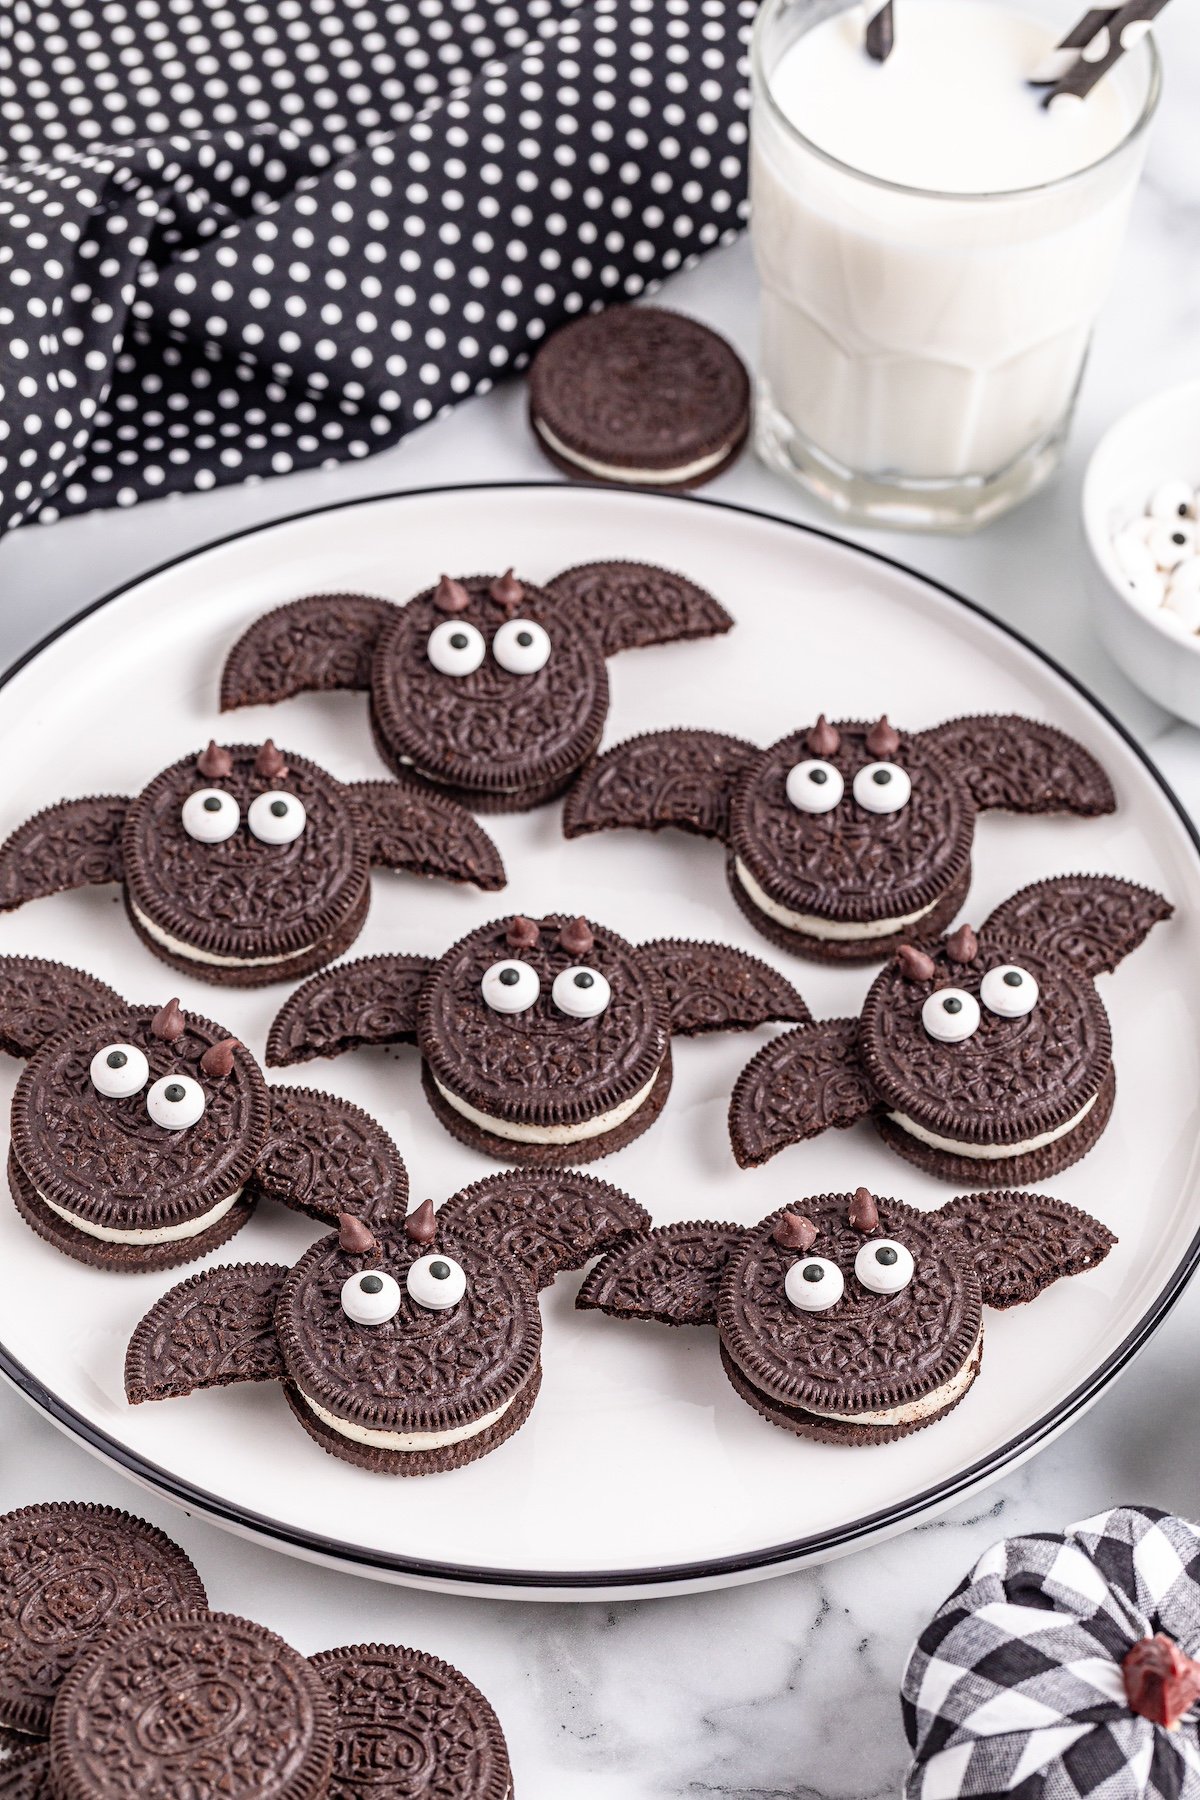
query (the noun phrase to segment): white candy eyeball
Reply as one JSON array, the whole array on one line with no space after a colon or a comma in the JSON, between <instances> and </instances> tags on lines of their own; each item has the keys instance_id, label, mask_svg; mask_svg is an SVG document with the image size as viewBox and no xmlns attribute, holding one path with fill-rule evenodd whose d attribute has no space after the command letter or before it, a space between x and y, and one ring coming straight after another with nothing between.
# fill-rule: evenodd
<instances>
[{"instance_id":1,"label":"white candy eyeball","mask_svg":"<svg viewBox=\"0 0 1200 1800\"><path fill-rule=\"evenodd\" d=\"M853 785L853 795L858 804L870 813L883 815L898 812L906 805L911 796L911 781L906 771L891 762L877 762L866 765L855 774Z\"/></svg>"},{"instance_id":2,"label":"white candy eyeball","mask_svg":"<svg viewBox=\"0 0 1200 1800\"><path fill-rule=\"evenodd\" d=\"M1169 573L1196 552L1196 535L1192 523L1185 521L1176 521L1172 523L1159 523L1148 538L1148 548L1158 568Z\"/></svg>"},{"instance_id":3,"label":"white candy eyeball","mask_svg":"<svg viewBox=\"0 0 1200 1800\"><path fill-rule=\"evenodd\" d=\"M138 1047L126 1044L114 1044L103 1047L94 1055L90 1067L90 1078L97 1092L107 1098L124 1098L138 1093L145 1085L149 1077L149 1066L146 1056Z\"/></svg>"},{"instance_id":4,"label":"white candy eyeball","mask_svg":"<svg viewBox=\"0 0 1200 1800\"><path fill-rule=\"evenodd\" d=\"M436 1311L445 1310L458 1304L466 1293L466 1276L461 1266L451 1258L438 1252L434 1252L417 1260L409 1266L406 1276L406 1288L411 1299L425 1309Z\"/></svg>"},{"instance_id":5,"label":"white candy eyeball","mask_svg":"<svg viewBox=\"0 0 1200 1800\"><path fill-rule=\"evenodd\" d=\"M911 1282L914 1272L914 1259L906 1247L891 1239L872 1239L861 1246L855 1258L855 1274L860 1284L870 1292L881 1294L894 1294L903 1290Z\"/></svg>"},{"instance_id":6,"label":"white candy eyeball","mask_svg":"<svg viewBox=\"0 0 1200 1800\"><path fill-rule=\"evenodd\" d=\"M222 842L233 836L239 827L241 815L238 801L229 793L210 788L196 791L186 798L181 809L181 822L186 833L195 841L211 844Z\"/></svg>"},{"instance_id":7,"label":"white candy eyeball","mask_svg":"<svg viewBox=\"0 0 1200 1800\"><path fill-rule=\"evenodd\" d=\"M1194 558L1183 564L1175 571L1167 588L1163 603L1168 613L1188 631L1200 631L1200 558Z\"/></svg>"},{"instance_id":8,"label":"white candy eyeball","mask_svg":"<svg viewBox=\"0 0 1200 1800\"><path fill-rule=\"evenodd\" d=\"M523 619L514 619L505 622L495 633L492 643L492 652L498 664L508 672L518 675L535 674L546 665L551 653L551 639L543 626L535 621Z\"/></svg>"},{"instance_id":9,"label":"white candy eyeball","mask_svg":"<svg viewBox=\"0 0 1200 1800\"><path fill-rule=\"evenodd\" d=\"M839 1267L831 1261L817 1256L807 1256L792 1264L785 1278L785 1294L790 1303L800 1311L817 1312L827 1310L837 1304L844 1294L844 1278Z\"/></svg>"},{"instance_id":10,"label":"white candy eyeball","mask_svg":"<svg viewBox=\"0 0 1200 1800\"><path fill-rule=\"evenodd\" d=\"M571 967L560 972L555 978L552 989L552 998L556 1007L567 1016L578 1018L593 1018L604 1012L611 1001L611 987L605 976L597 970L585 967Z\"/></svg>"},{"instance_id":11,"label":"white candy eyeball","mask_svg":"<svg viewBox=\"0 0 1200 1800\"><path fill-rule=\"evenodd\" d=\"M483 663L486 653L485 639L477 627L467 621L450 619L439 624L430 635L427 646L427 653L430 661L438 672L455 677L466 676L476 671Z\"/></svg>"},{"instance_id":12,"label":"white candy eyeball","mask_svg":"<svg viewBox=\"0 0 1200 1800\"><path fill-rule=\"evenodd\" d=\"M787 798L792 806L803 812L821 814L834 810L844 795L844 778L838 769L828 762L817 759L810 759L796 765L789 771L786 781Z\"/></svg>"},{"instance_id":13,"label":"white candy eyeball","mask_svg":"<svg viewBox=\"0 0 1200 1800\"><path fill-rule=\"evenodd\" d=\"M387 1272L371 1270L349 1276L342 1286L340 1298L343 1312L354 1323L367 1326L387 1323L396 1315L401 1303L401 1291L395 1279Z\"/></svg>"},{"instance_id":14,"label":"white candy eyeball","mask_svg":"<svg viewBox=\"0 0 1200 1800\"><path fill-rule=\"evenodd\" d=\"M1118 533L1112 541L1113 556L1122 574L1132 583L1157 575L1157 564L1149 546L1147 533L1131 525Z\"/></svg>"},{"instance_id":15,"label":"white candy eyeball","mask_svg":"<svg viewBox=\"0 0 1200 1800\"><path fill-rule=\"evenodd\" d=\"M955 1043L964 1041L974 1034L980 1024L980 1007L974 996L962 989L948 987L937 990L926 999L922 1008L922 1023L927 1033L938 1042Z\"/></svg>"},{"instance_id":16,"label":"white candy eyeball","mask_svg":"<svg viewBox=\"0 0 1200 1800\"><path fill-rule=\"evenodd\" d=\"M481 990L485 1003L493 1010L501 1013L516 1014L528 1010L538 999L540 992L540 978L536 970L529 965L515 960L506 960L491 965L481 979Z\"/></svg>"},{"instance_id":17,"label":"white candy eyeball","mask_svg":"<svg viewBox=\"0 0 1200 1800\"><path fill-rule=\"evenodd\" d=\"M1181 479L1171 479L1160 484L1151 495L1147 509L1150 516L1158 520L1169 522L1180 519L1190 520L1196 517L1194 495L1189 483Z\"/></svg>"},{"instance_id":18,"label":"white candy eyeball","mask_svg":"<svg viewBox=\"0 0 1200 1800\"><path fill-rule=\"evenodd\" d=\"M156 1080L148 1091L146 1099L147 1112L154 1123L169 1130L183 1130L196 1124L204 1114L206 1103L204 1092L199 1083L186 1075L169 1075Z\"/></svg>"},{"instance_id":19,"label":"white candy eyeball","mask_svg":"<svg viewBox=\"0 0 1200 1800\"><path fill-rule=\"evenodd\" d=\"M996 1016L1008 1019L1020 1018L1032 1012L1039 998L1039 988L1036 979L1027 971L1017 965L1003 965L987 971L983 977L980 988L980 998L984 1006Z\"/></svg>"},{"instance_id":20,"label":"white candy eyeball","mask_svg":"<svg viewBox=\"0 0 1200 1800\"><path fill-rule=\"evenodd\" d=\"M306 809L298 797L286 792L267 791L256 796L248 808L247 820L250 831L257 840L269 845L284 845L295 841L303 833L306 823Z\"/></svg>"},{"instance_id":21,"label":"white candy eyeball","mask_svg":"<svg viewBox=\"0 0 1200 1800\"><path fill-rule=\"evenodd\" d=\"M1128 581L1128 591L1133 599L1148 610L1155 610L1162 606L1168 590L1164 577L1155 567L1151 573ZM1170 586L1176 585L1174 575ZM1191 564L1183 564L1181 568L1187 568Z\"/></svg>"}]
</instances>

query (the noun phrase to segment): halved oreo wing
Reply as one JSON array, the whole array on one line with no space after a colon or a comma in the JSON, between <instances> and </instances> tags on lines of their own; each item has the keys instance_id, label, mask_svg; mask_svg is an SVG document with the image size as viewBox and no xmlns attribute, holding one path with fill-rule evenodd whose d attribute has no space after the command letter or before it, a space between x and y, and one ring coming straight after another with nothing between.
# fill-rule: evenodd
<instances>
[{"instance_id":1,"label":"halved oreo wing","mask_svg":"<svg viewBox=\"0 0 1200 1800\"><path fill-rule=\"evenodd\" d=\"M289 1269L279 1264L238 1264L202 1271L169 1290L142 1319L129 1342L125 1368L125 1391L130 1404L183 1396L199 1389L282 1378L283 1369L274 1329L275 1306Z\"/></svg>"},{"instance_id":2,"label":"halved oreo wing","mask_svg":"<svg viewBox=\"0 0 1200 1800\"><path fill-rule=\"evenodd\" d=\"M130 802L127 797L111 795L64 801L47 808L25 822L0 847L0 911L11 911L31 900L71 889L122 881L121 834Z\"/></svg>"},{"instance_id":3,"label":"halved oreo wing","mask_svg":"<svg viewBox=\"0 0 1200 1800\"><path fill-rule=\"evenodd\" d=\"M802 997L784 977L757 957L726 945L675 939L655 939L643 945L641 950L667 987L673 1034L694 1035L718 1031L749 1029L767 1022L807 1023L812 1017Z\"/></svg>"},{"instance_id":4,"label":"halved oreo wing","mask_svg":"<svg viewBox=\"0 0 1200 1800\"><path fill-rule=\"evenodd\" d=\"M1111 784L1101 765L1078 741L1048 724L1015 715L988 715L957 719L918 734L957 766L979 808L1029 813L1074 813L1087 817L1114 812L1116 803Z\"/></svg>"},{"instance_id":5,"label":"halved oreo wing","mask_svg":"<svg viewBox=\"0 0 1200 1800\"><path fill-rule=\"evenodd\" d=\"M419 994L434 959L418 956L382 955L360 959L320 972L299 987L281 1009L270 1028L265 1059L268 1066L278 1067L336 1055L360 1045L415 1042Z\"/></svg>"},{"instance_id":6,"label":"halved oreo wing","mask_svg":"<svg viewBox=\"0 0 1200 1800\"><path fill-rule=\"evenodd\" d=\"M89 974L51 960L12 955L0 957L0 1049L13 1057L30 1058L40 1047L84 1017L92 1019L127 1010L126 1003L113 989Z\"/></svg>"},{"instance_id":7,"label":"halved oreo wing","mask_svg":"<svg viewBox=\"0 0 1200 1800\"><path fill-rule=\"evenodd\" d=\"M1006 944L1028 942L1064 960L1088 976L1111 971L1142 942L1154 925L1170 917L1174 907L1155 891L1110 875L1073 875L1040 881L1018 891L989 915L981 934L1003 951Z\"/></svg>"},{"instance_id":8,"label":"halved oreo wing","mask_svg":"<svg viewBox=\"0 0 1200 1800\"><path fill-rule=\"evenodd\" d=\"M735 1086L729 1109L729 1129L734 1156L741 1167L759 1166L786 1147L831 1129L848 1128L871 1111L876 1100L858 1055L858 1020L836 1019L804 1024L766 1044L742 1071Z\"/></svg>"},{"instance_id":9,"label":"halved oreo wing","mask_svg":"<svg viewBox=\"0 0 1200 1800\"><path fill-rule=\"evenodd\" d=\"M55 1790L51 1784L49 1747L47 1743L25 1740L23 1744L17 1741L0 1763L0 1800L53 1800Z\"/></svg>"},{"instance_id":10,"label":"halved oreo wing","mask_svg":"<svg viewBox=\"0 0 1200 1800\"><path fill-rule=\"evenodd\" d=\"M566 570L547 584L548 591L560 602L558 613L597 639L606 657L622 650L722 634L731 629L735 621L711 594L684 576L648 564L620 560L579 565Z\"/></svg>"},{"instance_id":11,"label":"halved oreo wing","mask_svg":"<svg viewBox=\"0 0 1200 1800\"><path fill-rule=\"evenodd\" d=\"M224 711L247 705L272 703L305 691L369 690L374 649L385 627L395 618L397 609L390 602L367 595L337 593L312 595L272 610L256 621L235 644L226 661L221 678L220 707Z\"/></svg>"},{"instance_id":12,"label":"halved oreo wing","mask_svg":"<svg viewBox=\"0 0 1200 1800\"><path fill-rule=\"evenodd\" d=\"M676 729L643 734L611 748L586 767L568 793L563 814L564 833L569 839L611 828L663 829L672 826L696 835L724 840L728 837L730 803L742 773L761 753L745 741L719 732L691 729Z\"/></svg>"},{"instance_id":13,"label":"halved oreo wing","mask_svg":"<svg viewBox=\"0 0 1200 1800\"><path fill-rule=\"evenodd\" d=\"M404 1217L410 1188L406 1166L392 1138L373 1117L349 1101L311 1089L279 1086L270 1088L272 1114L269 1144L252 1180L256 1192L327 1224L336 1224L340 1213L347 1212L370 1223L384 1223Z\"/></svg>"},{"instance_id":14,"label":"halved oreo wing","mask_svg":"<svg viewBox=\"0 0 1200 1800\"><path fill-rule=\"evenodd\" d=\"M951 1233L980 1276L985 1303L997 1309L1029 1302L1055 1281L1081 1273L1103 1261L1118 1239L1091 1214L1047 1196L1010 1191L973 1193L953 1200L940 1209L937 1215L944 1229Z\"/></svg>"},{"instance_id":15,"label":"halved oreo wing","mask_svg":"<svg viewBox=\"0 0 1200 1800\"><path fill-rule=\"evenodd\" d=\"M576 1300L577 1308L601 1310L613 1317L647 1319L671 1325L716 1323L719 1286L727 1265L746 1234L743 1228L728 1223L692 1222L670 1225L649 1231L606 1254L585 1278Z\"/></svg>"},{"instance_id":16,"label":"halved oreo wing","mask_svg":"<svg viewBox=\"0 0 1200 1800\"><path fill-rule=\"evenodd\" d=\"M371 781L346 784L367 842L371 866L403 871L451 881L468 882L486 891L501 889L507 881L504 866L496 846L465 808L449 798L425 792L413 785L396 781Z\"/></svg>"},{"instance_id":17,"label":"halved oreo wing","mask_svg":"<svg viewBox=\"0 0 1200 1800\"><path fill-rule=\"evenodd\" d=\"M650 1216L640 1204L616 1187L594 1177L568 1170L504 1172L473 1184L450 1198L436 1213L438 1225L482 1248L490 1247L524 1265L540 1289L550 1284L560 1271L581 1267L598 1253L650 1228Z\"/></svg>"}]
</instances>

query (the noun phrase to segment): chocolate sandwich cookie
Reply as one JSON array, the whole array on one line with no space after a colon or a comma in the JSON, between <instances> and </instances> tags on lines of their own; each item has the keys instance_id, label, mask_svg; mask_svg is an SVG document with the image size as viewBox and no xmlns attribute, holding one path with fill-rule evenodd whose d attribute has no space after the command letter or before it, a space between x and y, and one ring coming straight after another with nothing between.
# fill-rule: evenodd
<instances>
[{"instance_id":1,"label":"chocolate sandwich cookie","mask_svg":"<svg viewBox=\"0 0 1200 1800\"><path fill-rule=\"evenodd\" d=\"M368 690L376 746L389 768L479 812L518 812L550 800L568 786L599 745L609 703L606 659L620 650L724 633L734 622L713 597L682 576L637 563L611 562L570 571L543 586L508 573L442 579L401 606L359 595L316 595L280 607L253 624L229 654L221 680L221 709L280 700L302 691L347 687Z\"/></svg>"},{"instance_id":2,"label":"chocolate sandwich cookie","mask_svg":"<svg viewBox=\"0 0 1200 1800\"><path fill-rule=\"evenodd\" d=\"M860 1190L806 1199L751 1228L699 1222L653 1230L608 1252L586 1277L576 1303L618 1317L717 1326L723 1370L738 1394L770 1423L804 1437L850 1445L876 1444L907 1435L945 1416L965 1398L979 1371L983 1349L983 1309L1027 1303L1057 1279L1080 1274L1102 1261L1116 1240L1104 1226L1084 1212L1042 1195L1008 1192L973 1194L928 1212Z\"/></svg>"},{"instance_id":3,"label":"chocolate sandwich cookie","mask_svg":"<svg viewBox=\"0 0 1200 1800\"><path fill-rule=\"evenodd\" d=\"M0 912L43 895L96 883L121 883L130 924L148 949L173 968L221 985L256 986L306 975L344 952L357 937L367 915L372 866L498 889L506 882L500 855L477 823L449 797L430 794L410 782L339 782L317 765L290 752L281 753L270 740L261 745L209 746L162 771L133 801L111 796L62 802L36 815L0 846Z\"/></svg>"},{"instance_id":4,"label":"chocolate sandwich cookie","mask_svg":"<svg viewBox=\"0 0 1200 1800\"><path fill-rule=\"evenodd\" d=\"M357 1044L414 1041L422 1054L424 1090L438 1118L456 1138L492 1157L540 1167L558 1167L596 1159L624 1146L654 1123L670 1091L672 1036L749 1028L773 1020L807 1020L804 1000L781 975L757 959L729 946L662 939L635 947L614 932L580 919L555 915L536 920L514 915L477 928L436 961L384 956L351 963L310 979L285 1005L271 1028L266 1057L276 1066L339 1053Z\"/></svg>"},{"instance_id":5,"label":"chocolate sandwich cookie","mask_svg":"<svg viewBox=\"0 0 1200 1800\"><path fill-rule=\"evenodd\" d=\"M571 1171L498 1175L460 1191L436 1213L427 1200L399 1226L372 1229L349 1214L292 1269L249 1265L205 1271L170 1291L142 1320L128 1346L125 1383L130 1404L179 1396L203 1387L255 1380L279 1380L295 1417L324 1450L368 1470L406 1477L449 1470L476 1460L510 1438L529 1415L541 1382L539 1288L649 1225L645 1210L617 1188Z\"/></svg>"},{"instance_id":6,"label":"chocolate sandwich cookie","mask_svg":"<svg viewBox=\"0 0 1200 1800\"><path fill-rule=\"evenodd\" d=\"M402 1217L408 1193L406 1168L391 1138L371 1117L347 1101L308 1089L268 1088L255 1058L219 1024L183 1011L174 998L161 1008L131 1006L92 978L52 962L0 956L0 1044L28 1060L12 1099L9 1181L14 1201L25 1222L55 1248L93 1267L122 1271L168 1268L196 1259L231 1238L247 1221L262 1196L327 1222L348 1204L376 1218Z\"/></svg>"},{"instance_id":7,"label":"chocolate sandwich cookie","mask_svg":"<svg viewBox=\"0 0 1200 1800\"><path fill-rule=\"evenodd\" d=\"M47 1744L40 1742L15 1747L0 1760L0 1800L56 1800L51 1778L49 1749Z\"/></svg>"},{"instance_id":8,"label":"chocolate sandwich cookie","mask_svg":"<svg viewBox=\"0 0 1200 1800\"><path fill-rule=\"evenodd\" d=\"M539 350L528 373L530 426L544 455L565 473L581 478L664 489L692 489L712 479L737 459L750 424L750 381L745 365L723 337L689 317L657 306L621 305L575 320L554 333Z\"/></svg>"},{"instance_id":9,"label":"chocolate sandwich cookie","mask_svg":"<svg viewBox=\"0 0 1200 1800\"><path fill-rule=\"evenodd\" d=\"M54 1708L49 1749L57 1800L107 1800L134 1794L171 1800L325 1800L334 1759L336 1710L324 1682L311 1663L268 1629L234 1615L187 1608L170 1608L113 1632L73 1669Z\"/></svg>"},{"instance_id":10,"label":"chocolate sandwich cookie","mask_svg":"<svg viewBox=\"0 0 1200 1800\"><path fill-rule=\"evenodd\" d=\"M1038 1182L1076 1162L1098 1141L1111 1113L1115 1091L1110 1023L1092 978L1116 967L1173 908L1159 894L1113 877L1084 875L1043 881L1021 890L992 913L978 934L965 924L935 946L902 946L869 990L861 1018L809 1022L769 1043L741 1072L730 1107L730 1132L735 1156L742 1166L758 1165L791 1144L869 1116L889 1146L927 1172L957 1182Z\"/></svg>"},{"instance_id":11,"label":"chocolate sandwich cookie","mask_svg":"<svg viewBox=\"0 0 1200 1800\"><path fill-rule=\"evenodd\" d=\"M1079 743L1049 725L1012 715L965 718L918 732L901 733L886 720L829 722L824 718L762 750L743 740L703 729L653 732L611 748L591 764L567 798L563 830L571 838L618 826L653 830L674 827L724 843L731 894L748 920L774 944L824 962L860 962L881 959L903 943L933 942L950 923L967 897L976 816L983 809L1096 817L1116 808L1111 785L1098 763Z\"/></svg>"}]
</instances>

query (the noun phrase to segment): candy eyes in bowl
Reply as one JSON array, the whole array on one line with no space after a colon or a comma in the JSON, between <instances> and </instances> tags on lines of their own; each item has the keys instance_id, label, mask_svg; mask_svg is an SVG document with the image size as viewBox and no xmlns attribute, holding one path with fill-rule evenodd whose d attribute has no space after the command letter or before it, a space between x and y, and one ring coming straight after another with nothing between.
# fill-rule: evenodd
<instances>
[{"instance_id":1,"label":"candy eyes in bowl","mask_svg":"<svg viewBox=\"0 0 1200 1800\"><path fill-rule=\"evenodd\" d=\"M974 1034L981 1021L980 1001L986 1010L1001 1019L1012 1020L1026 1016L1034 1010L1039 998L1039 985L1031 973L1017 965L1001 965L986 972L980 984L979 1000L964 989L953 987L939 988L924 1001L921 1014L924 1030L937 1041L950 1044L964 1041Z\"/></svg>"}]
</instances>

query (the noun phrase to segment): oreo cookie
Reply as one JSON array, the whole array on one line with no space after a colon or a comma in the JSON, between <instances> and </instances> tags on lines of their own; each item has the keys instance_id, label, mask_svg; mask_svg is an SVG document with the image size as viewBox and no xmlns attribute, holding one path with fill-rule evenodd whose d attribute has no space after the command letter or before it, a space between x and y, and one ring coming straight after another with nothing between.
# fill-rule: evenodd
<instances>
[{"instance_id":1,"label":"oreo cookie","mask_svg":"<svg viewBox=\"0 0 1200 1800\"><path fill-rule=\"evenodd\" d=\"M815 725L790 734L765 750L716 731L682 730L649 733L616 746L595 759L568 796L563 825L568 838L619 826L655 830L671 826L724 843L731 894L750 923L776 945L824 962L861 962L882 959L901 944L933 941L948 926L967 897L976 817L981 810L1094 817L1114 811L1115 801L1106 773L1081 744L1049 725L1013 715L964 718L915 733L901 733L886 720L828 722L822 714Z\"/></svg>"},{"instance_id":2,"label":"oreo cookie","mask_svg":"<svg viewBox=\"0 0 1200 1800\"><path fill-rule=\"evenodd\" d=\"M887 1145L927 1172L958 1183L1037 1182L1073 1164L1095 1144L1109 1119L1115 1091L1110 1024L1093 977L1115 968L1173 908L1160 895L1115 877L1080 875L1035 883L1000 905L977 934L964 924L935 947L901 946L892 962L875 977L860 1018L811 1022L770 1042L741 1072L730 1105L730 1135L740 1165L760 1165L789 1144L871 1117Z\"/></svg>"},{"instance_id":3,"label":"oreo cookie","mask_svg":"<svg viewBox=\"0 0 1200 1800\"><path fill-rule=\"evenodd\" d=\"M497 890L506 880L496 847L472 818L450 798L427 793L410 782L339 782L317 765L267 741L261 745L215 745L164 770L134 800L108 797L65 801L46 809L17 830L0 849L0 910L11 910L34 898L90 884L121 883L130 924L147 948L175 969L218 984L249 987L301 977L343 953L356 938L368 914L371 867L391 868Z\"/></svg>"},{"instance_id":4,"label":"oreo cookie","mask_svg":"<svg viewBox=\"0 0 1200 1800\"><path fill-rule=\"evenodd\" d=\"M356 1044L415 1041L422 1055L425 1092L438 1118L455 1137L495 1159L553 1168L603 1157L637 1137L654 1122L669 1093L671 1037L810 1017L801 996L773 968L730 946L660 939L636 947L603 926L555 914L536 921L517 915L479 927L422 971L414 957L376 957L324 972L299 988L277 1016L268 1038L267 1061L276 1066L339 1053Z\"/></svg>"},{"instance_id":5,"label":"oreo cookie","mask_svg":"<svg viewBox=\"0 0 1200 1800\"><path fill-rule=\"evenodd\" d=\"M745 366L730 345L713 330L682 314L655 306L626 304L576 319L553 334L538 351L529 373L529 422L540 449L562 471L578 478L661 489L689 489L705 484L731 465L743 447L750 425L750 380Z\"/></svg>"},{"instance_id":6,"label":"oreo cookie","mask_svg":"<svg viewBox=\"0 0 1200 1800\"><path fill-rule=\"evenodd\" d=\"M967 1195L929 1212L860 1190L806 1199L750 1228L697 1221L653 1230L607 1253L585 1278L575 1304L620 1317L717 1326L723 1369L738 1395L772 1424L803 1437L854 1445L883 1443L931 1425L963 1401L978 1374L983 1352L984 1306L1006 1307L1031 1301L1055 1280L1084 1273L1102 1261L1117 1240L1092 1216L1045 1196L1006 1191Z\"/></svg>"},{"instance_id":7,"label":"oreo cookie","mask_svg":"<svg viewBox=\"0 0 1200 1800\"><path fill-rule=\"evenodd\" d=\"M274 610L253 624L229 654L220 684L222 710L283 699L298 692L346 687L369 690L374 741L389 768L479 812L525 811L562 793L598 748L609 705L606 659L622 649L724 633L734 622L713 597L684 577L637 563L611 562L571 571L541 587L512 573L442 579L400 606L361 595L314 595Z\"/></svg>"}]
</instances>

